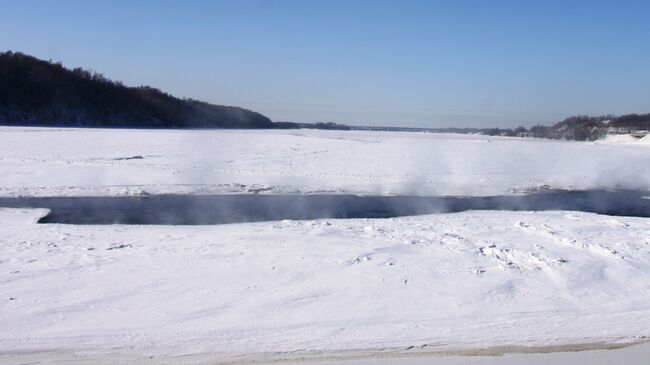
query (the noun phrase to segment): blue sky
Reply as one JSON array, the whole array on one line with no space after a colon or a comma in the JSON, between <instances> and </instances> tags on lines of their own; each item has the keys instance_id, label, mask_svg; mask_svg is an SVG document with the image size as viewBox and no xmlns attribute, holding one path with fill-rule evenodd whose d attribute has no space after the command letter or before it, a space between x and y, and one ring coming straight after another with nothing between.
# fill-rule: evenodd
<instances>
[{"instance_id":1,"label":"blue sky","mask_svg":"<svg viewBox=\"0 0 650 365\"><path fill-rule=\"evenodd\" d=\"M0 49L26 52L38 57L62 62L65 66L90 68L129 85L148 84L178 96L255 109L279 121L331 121L351 124L442 127L518 126L552 122L574 114L618 114L650 111L650 1L377 1L282 1L278 0L194 1L18 1L0 0Z\"/></svg>"}]
</instances>

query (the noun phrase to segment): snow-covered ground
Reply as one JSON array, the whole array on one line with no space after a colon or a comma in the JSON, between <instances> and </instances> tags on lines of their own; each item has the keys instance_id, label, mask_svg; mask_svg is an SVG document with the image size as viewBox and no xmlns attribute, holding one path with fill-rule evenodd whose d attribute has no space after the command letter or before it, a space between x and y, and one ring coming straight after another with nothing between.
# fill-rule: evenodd
<instances>
[{"instance_id":1,"label":"snow-covered ground","mask_svg":"<svg viewBox=\"0 0 650 365\"><path fill-rule=\"evenodd\" d=\"M304 130L269 131L219 131L61 129L0 127L0 196L118 195L148 193L297 192L348 192L374 194L457 195L495 195L545 187L585 189L615 187L650 188L650 144L582 143L532 139L420 133L366 132Z\"/></svg>"},{"instance_id":2,"label":"snow-covered ground","mask_svg":"<svg viewBox=\"0 0 650 365\"><path fill-rule=\"evenodd\" d=\"M598 142L605 143L623 143L641 145L645 144L650 146L650 134L640 138L629 134L620 134L618 135L608 135Z\"/></svg>"},{"instance_id":3,"label":"snow-covered ground","mask_svg":"<svg viewBox=\"0 0 650 365\"><path fill-rule=\"evenodd\" d=\"M573 212L475 212L390 219L294 221L208 226L104 226L38 225L33 222L43 211L6 209L0 211L0 277L3 297L0 306L0 349L7 351L68 350L128 350L156 354L212 353L241 354L319 350L379 349L417 346L444 349L508 345L548 345L594 342L633 341L650 334L650 219L618 218Z\"/></svg>"},{"instance_id":4,"label":"snow-covered ground","mask_svg":"<svg viewBox=\"0 0 650 365\"><path fill-rule=\"evenodd\" d=\"M482 347L541 346L635 342L650 336L650 219L606 216L576 212L524 212L486 211L385 219L287 221L211 226L82 226L35 223L45 210L0 208L0 362L17 360L6 354L47 351L68 354L77 351L115 356L166 356L210 354L212 360L245 362L266 357L404 350L457 351ZM409 133L303 131L170 131L15 128L0 128L0 194L5 196L108 195L173 192L178 193L231 192L346 192L394 194L493 194L514 193L543 188L595 188L626 187L650 189L650 148L646 145L568 142Z\"/></svg>"}]
</instances>

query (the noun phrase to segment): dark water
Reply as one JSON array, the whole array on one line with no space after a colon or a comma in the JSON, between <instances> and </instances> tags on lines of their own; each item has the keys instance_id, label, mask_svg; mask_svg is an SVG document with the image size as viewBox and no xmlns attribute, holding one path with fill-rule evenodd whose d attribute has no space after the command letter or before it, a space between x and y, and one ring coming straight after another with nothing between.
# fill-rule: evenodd
<instances>
[{"instance_id":1,"label":"dark water","mask_svg":"<svg viewBox=\"0 0 650 365\"><path fill-rule=\"evenodd\" d=\"M132 197L66 197L44 198L0 198L0 207L37 207L50 209L51 213L39 221L39 223L95 224L136 224L191 225L265 221L288 219L349 218L380 218L477 210L539 211L548 210L572 210L618 216L650 217L650 191L622 191L594 190L590 191L549 191L521 196L457 197L375 196L331 195L167 195Z\"/></svg>"}]
</instances>

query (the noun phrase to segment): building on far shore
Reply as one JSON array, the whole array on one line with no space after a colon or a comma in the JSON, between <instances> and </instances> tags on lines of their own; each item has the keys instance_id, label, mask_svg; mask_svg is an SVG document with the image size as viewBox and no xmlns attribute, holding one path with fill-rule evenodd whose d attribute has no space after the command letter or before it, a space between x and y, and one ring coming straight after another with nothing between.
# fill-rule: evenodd
<instances>
[{"instance_id":1,"label":"building on far shore","mask_svg":"<svg viewBox=\"0 0 650 365\"><path fill-rule=\"evenodd\" d=\"M607 135L618 135L627 134L632 136L633 137L638 138L642 138L650 134L650 131L646 130L642 130L630 128L622 127L611 127L607 129Z\"/></svg>"}]
</instances>

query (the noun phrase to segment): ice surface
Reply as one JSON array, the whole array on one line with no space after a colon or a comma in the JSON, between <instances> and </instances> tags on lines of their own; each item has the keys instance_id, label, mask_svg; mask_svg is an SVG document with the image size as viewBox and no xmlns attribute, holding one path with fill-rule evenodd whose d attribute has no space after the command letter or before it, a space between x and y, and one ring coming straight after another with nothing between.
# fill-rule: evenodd
<instances>
[{"instance_id":1,"label":"ice surface","mask_svg":"<svg viewBox=\"0 0 650 365\"><path fill-rule=\"evenodd\" d=\"M384 219L285 221L215 226L83 226L33 223L46 211L0 208L0 352L69 351L138 353L158 356L207 353L244 360L259 353L396 349L422 346L440 349L636 341L650 334L650 220L565 211L533 212L485 211ZM595 143L411 133L316 131L169 131L24 128L0 128L0 196L134 195L164 193L346 193L448 195L500 195L555 188L650 188L650 151L647 144Z\"/></svg>"},{"instance_id":2,"label":"ice surface","mask_svg":"<svg viewBox=\"0 0 650 365\"><path fill-rule=\"evenodd\" d=\"M369 132L302 130L263 131L185 130L121 130L22 128L0 127L0 196L129 195L165 193L342 193L421 195L500 195L536 189L553 188L563 189L636 188L648 189L650 185L650 153L647 143L632 144L573 142L516 138L419 133Z\"/></svg>"},{"instance_id":3,"label":"ice surface","mask_svg":"<svg viewBox=\"0 0 650 365\"><path fill-rule=\"evenodd\" d=\"M568 212L474 212L389 219L290 221L212 226L103 226L39 225L32 222L42 211L2 209L0 213L0 281L2 289L0 304L0 348L6 351L117 349L170 354L215 352L242 353L312 350L370 349L429 345L444 348L634 340L647 335L650 324L650 220Z\"/></svg>"}]
</instances>

